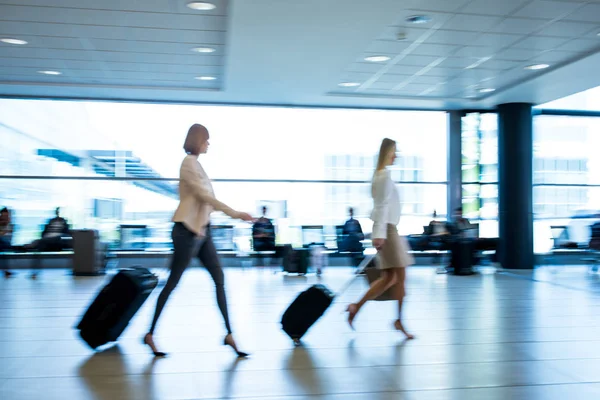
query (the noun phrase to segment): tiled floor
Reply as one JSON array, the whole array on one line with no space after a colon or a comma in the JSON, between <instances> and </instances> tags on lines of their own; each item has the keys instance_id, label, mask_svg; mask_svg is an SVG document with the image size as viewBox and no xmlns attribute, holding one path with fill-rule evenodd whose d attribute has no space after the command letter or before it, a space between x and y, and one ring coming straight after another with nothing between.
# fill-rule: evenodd
<instances>
[{"instance_id":1,"label":"tiled floor","mask_svg":"<svg viewBox=\"0 0 600 400\"><path fill-rule=\"evenodd\" d=\"M0 279L0 399L14 400L27 399L217 399L221 398L362 400L369 399L600 399L600 275L588 273L586 268L541 268L537 272L493 273L463 277L437 275L431 268L411 268L409 274L405 319L407 327L419 337L407 343L391 328L395 307L391 302L369 303L357 319L355 333L349 329L341 312L347 303L357 298L367 284L360 278L332 307L308 334L303 347L295 348L279 327L281 313L299 291L318 281L316 277L292 277L261 270L225 270L232 322L240 347L253 353L250 359L237 361L232 352L220 345L224 333L221 319L214 302L212 284L204 270L190 269L165 310L156 337L161 347L171 355L156 361L140 341L148 326L158 289L140 311L117 345L96 354L85 346L72 327L107 278L73 278L64 271L44 271L37 281L29 280L24 272L9 280ZM321 281L336 290L352 275L350 269L329 269Z\"/></svg>"}]
</instances>

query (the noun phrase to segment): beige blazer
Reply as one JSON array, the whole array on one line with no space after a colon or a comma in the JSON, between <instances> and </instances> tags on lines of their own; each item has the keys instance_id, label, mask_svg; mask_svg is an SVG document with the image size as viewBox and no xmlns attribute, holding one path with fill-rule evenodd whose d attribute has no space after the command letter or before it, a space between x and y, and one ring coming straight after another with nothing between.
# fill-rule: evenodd
<instances>
[{"instance_id":1,"label":"beige blazer","mask_svg":"<svg viewBox=\"0 0 600 400\"><path fill-rule=\"evenodd\" d=\"M210 220L210 213L214 210L221 211L233 218L237 218L237 212L215 198L213 188L210 180L198 160L198 156L194 155L187 155L181 164L180 173L179 190L180 202L172 219L173 221L182 223L191 231L197 235L202 236L206 234L205 229Z\"/></svg>"}]
</instances>

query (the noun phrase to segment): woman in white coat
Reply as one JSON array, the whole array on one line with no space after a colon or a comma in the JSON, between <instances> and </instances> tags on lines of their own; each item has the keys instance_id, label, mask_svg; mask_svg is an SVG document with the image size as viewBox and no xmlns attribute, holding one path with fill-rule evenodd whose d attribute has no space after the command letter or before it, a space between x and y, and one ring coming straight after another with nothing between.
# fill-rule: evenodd
<instances>
[{"instance_id":1,"label":"woman in white coat","mask_svg":"<svg viewBox=\"0 0 600 400\"><path fill-rule=\"evenodd\" d=\"M170 295L177 285L192 257L196 256L209 272L215 284L217 303L222 315L227 333L223 343L231 347L239 357L247 357L247 353L239 351L233 337L229 319L224 283L224 275L217 252L212 239L209 225L211 212L215 210L224 212L229 217L246 221L253 221L253 217L246 213L237 211L216 199L211 182L198 160L198 156L207 152L209 145L209 134L207 129L199 124L194 124L189 130L184 145L184 149L187 154L181 165L179 189L180 203L173 217L174 226L172 233L174 251L171 261L170 274L165 286L159 295L153 320L149 331L142 341L150 347L156 357L165 356L164 352L158 351L153 339L153 334L159 318Z\"/></svg>"},{"instance_id":2,"label":"woman in white coat","mask_svg":"<svg viewBox=\"0 0 600 400\"><path fill-rule=\"evenodd\" d=\"M409 253L410 248L406 239L398 235L397 226L400 220L401 208L399 193L387 167L393 165L396 158L396 142L385 137L381 144L377 164L372 183L372 196L375 205L370 218L374 221L372 236L373 245L378 250L378 267L382 272L380 278L374 282L369 289L357 303L350 304L347 309L348 315L348 322L353 329L353 322L357 314L366 302L376 298L392 286L394 297L398 302L398 318L394 323L395 329L400 331L409 339L415 338L406 331L402 323L401 314L405 289L406 267L414 263L414 259Z\"/></svg>"}]
</instances>

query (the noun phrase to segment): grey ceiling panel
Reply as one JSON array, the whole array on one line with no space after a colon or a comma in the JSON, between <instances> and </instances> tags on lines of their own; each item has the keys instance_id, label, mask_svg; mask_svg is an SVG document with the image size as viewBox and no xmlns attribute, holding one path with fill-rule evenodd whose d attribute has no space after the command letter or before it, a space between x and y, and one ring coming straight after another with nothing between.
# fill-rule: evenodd
<instances>
[{"instance_id":1,"label":"grey ceiling panel","mask_svg":"<svg viewBox=\"0 0 600 400\"><path fill-rule=\"evenodd\" d=\"M486 15L495 15L508 16L529 2L529 0L501 0L503 1L495 0L475 0L466 7L465 12Z\"/></svg>"},{"instance_id":2,"label":"grey ceiling panel","mask_svg":"<svg viewBox=\"0 0 600 400\"><path fill-rule=\"evenodd\" d=\"M76 24L19 23L19 22L10 21L6 22L2 22L2 31L4 34L8 33L12 36L26 35L43 36L56 36L78 38L92 38L122 40L134 40L149 41L153 40L167 42L175 42L197 44L221 44L225 43L225 32L217 31L185 31L173 29L164 29L142 28L97 26Z\"/></svg>"},{"instance_id":3,"label":"grey ceiling panel","mask_svg":"<svg viewBox=\"0 0 600 400\"><path fill-rule=\"evenodd\" d=\"M188 2L184 0L167 1L163 0L138 0L134 1L112 0L45 0L16 0L14 1L0 1L0 5L5 4L18 4L24 6L34 6L46 8L53 8L109 10L130 11L163 13L190 13L190 10L184 5ZM194 14L219 15L225 15L227 11L227 0L211 0L211 2L217 6L216 10L209 12L194 11Z\"/></svg>"},{"instance_id":4,"label":"grey ceiling panel","mask_svg":"<svg viewBox=\"0 0 600 400\"><path fill-rule=\"evenodd\" d=\"M571 13L581 6L581 3L577 2L554 1L540 0L534 0L518 11L513 15L515 16L533 18L553 19L562 17Z\"/></svg>"},{"instance_id":5,"label":"grey ceiling panel","mask_svg":"<svg viewBox=\"0 0 600 400\"><path fill-rule=\"evenodd\" d=\"M522 34L527 35L539 30L546 25L550 23L546 20L526 18L506 18L498 24L490 27L489 31L495 33L501 33Z\"/></svg>"},{"instance_id":6,"label":"grey ceiling panel","mask_svg":"<svg viewBox=\"0 0 600 400\"><path fill-rule=\"evenodd\" d=\"M68 24L74 21L81 25L110 26L119 27L123 26L162 29L169 29L176 27L180 30L224 31L226 26L226 16L217 16L182 14L166 16L160 13L90 10L59 8L31 7L0 5L0 21L12 21L63 24Z\"/></svg>"}]
</instances>

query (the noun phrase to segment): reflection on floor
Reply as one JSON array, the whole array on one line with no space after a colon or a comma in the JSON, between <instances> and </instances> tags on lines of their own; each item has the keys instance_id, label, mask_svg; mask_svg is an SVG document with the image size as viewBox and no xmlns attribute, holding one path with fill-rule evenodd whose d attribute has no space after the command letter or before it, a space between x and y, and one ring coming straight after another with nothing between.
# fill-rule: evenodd
<instances>
[{"instance_id":1,"label":"reflection on floor","mask_svg":"<svg viewBox=\"0 0 600 400\"><path fill-rule=\"evenodd\" d=\"M367 285L360 277L308 334L303 347L295 348L281 330L278 321L283 310L299 291L316 282L318 278L285 276L266 270L225 270L234 332L242 349L252 352L252 358L238 361L230 350L220 345L224 333L208 275L202 269L190 269L168 304L156 335L158 343L171 356L155 361L139 340L147 328L158 290L154 293L116 345L94 354L79 340L73 328L82 312L107 278L73 278L64 271L44 271L36 282L29 279L25 272L0 282L0 399L212 399L244 397L258 399L419 399L600 399L600 276L582 268L541 269L536 272L494 273L463 277L436 274L433 268L411 268L409 274L405 322L418 339L405 343L392 327L395 305L389 302L370 303L356 319L357 332L350 331L341 312L346 304L357 297ZM321 282L336 290L353 274L349 269L328 269Z\"/></svg>"}]
</instances>

